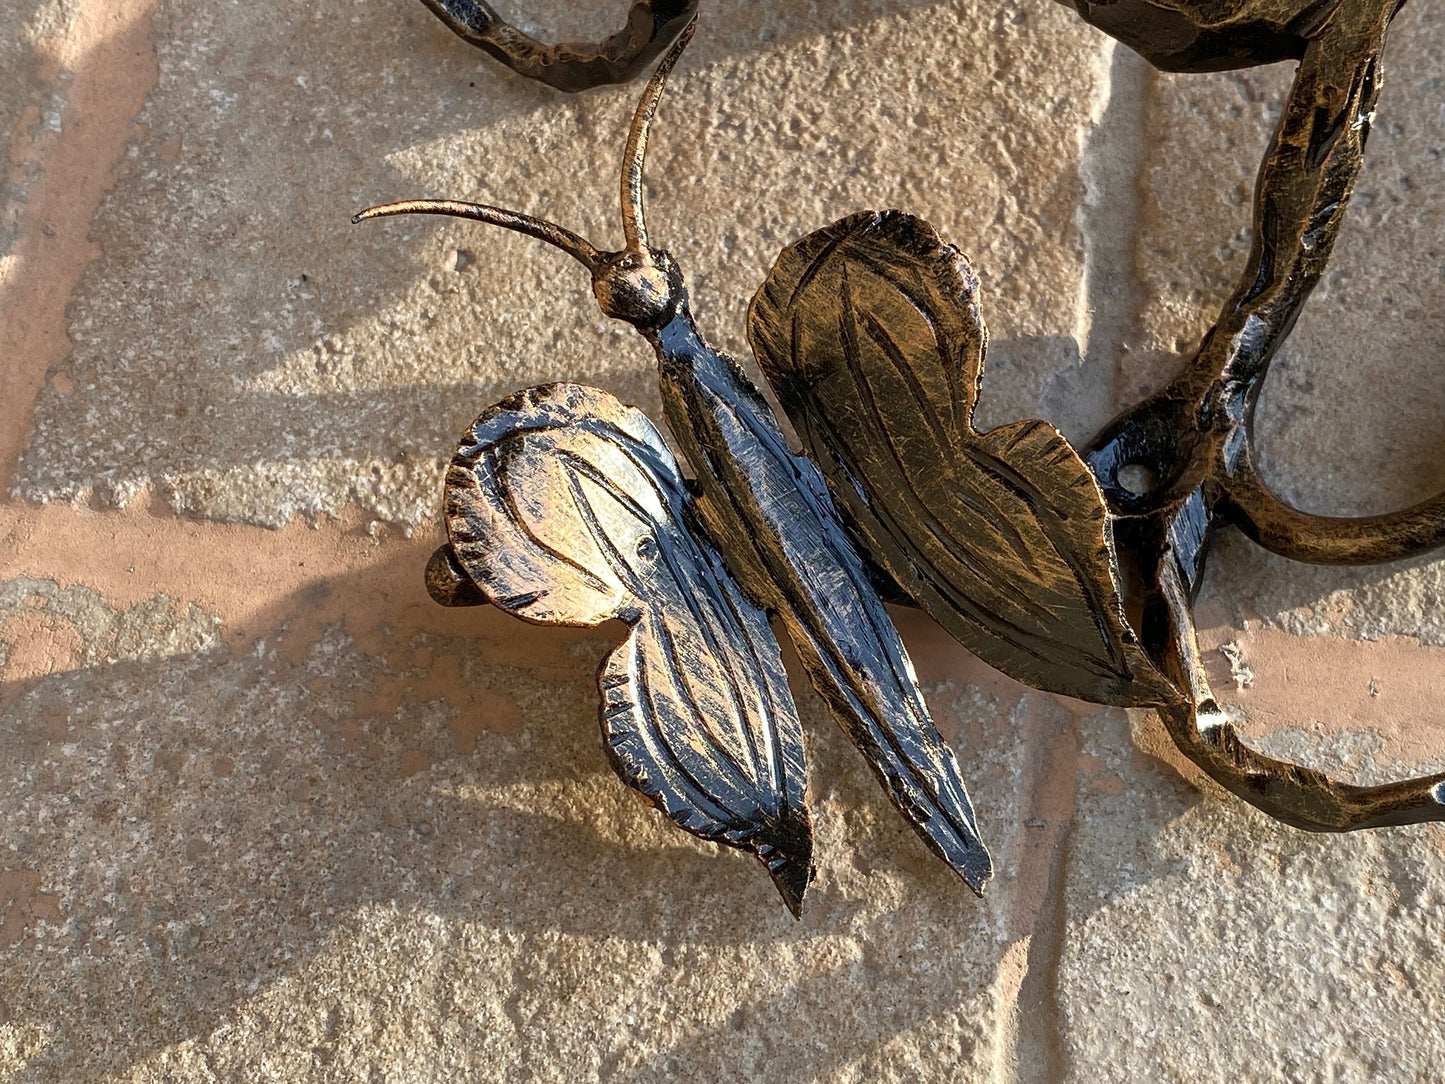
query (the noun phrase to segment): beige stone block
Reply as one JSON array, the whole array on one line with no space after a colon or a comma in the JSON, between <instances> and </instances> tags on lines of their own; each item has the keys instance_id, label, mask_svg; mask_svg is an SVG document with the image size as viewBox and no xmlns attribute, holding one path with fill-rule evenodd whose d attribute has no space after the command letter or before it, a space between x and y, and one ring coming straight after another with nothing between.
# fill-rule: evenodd
<instances>
[{"instance_id":1,"label":"beige stone block","mask_svg":"<svg viewBox=\"0 0 1445 1084\"><path fill-rule=\"evenodd\" d=\"M636 86L569 97L519 79L450 36L419 3L292 2L268 6L157 4L151 17L157 74L89 230L99 251L71 296L65 328L74 348L28 364L54 367L35 409L14 490L23 499L123 505L148 489L183 514L276 526L357 505L377 520L413 528L434 515L439 464L480 407L521 386L562 378L594 382L650 409L657 406L649 349L630 329L600 316L581 268L536 243L472 224L412 220L352 227L348 215L371 203L421 194L497 202L551 218L609 245L619 237L616 174ZM743 313L777 252L801 234L865 206L902 206L928 217L974 255L985 273L997 348L987 408L1002 419L1030 411L1040 388L1077 363L1082 249L1076 217L1082 137L1107 67L1102 37L1077 26L1063 8L854 2L817 12L738 2L713 5L661 111L649 171L653 235L682 261L703 327L720 343L745 356ZM529 16L539 25L586 32L565 4L538 2Z\"/></svg>"},{"instance_id":2,"label":"beige stone block","mask_svg":"<svg viewBox=\"0 0 1445 1084\"><path fill-rule=\"evenodd\" d=\"M1281 826L1205 783L1203 794L1178 779L1157 776L1157 764L1129 748L1129 727L1113 715L1085 733L1083 751L1094 767L1081 783L1066 893L1069 928L1057 972L1066 1080L1144 1080L1172 1082L1426 1080L1433 1075L1445 1048L1434 1022L1442 1010L1440 887L1445 870L1438 825L1338 837L1313 835ZM1319 735L1295 735L1267 743L1273 754L1319 758ZM1361 736L1364 754L1378 753L1367 736Z\"/></svg>"},{"instance_id":3,"label":"beige stone block","mask_svg":"<svg viewBox=\"0 0 1445 1084\"><path fill-rule=\"evenodd\" d=\"M614 779L599 745L595 670L613 636L528 627L494 610L450 612L430 605L414 576L426 547L325 532L188 525L179 533L231 579L171 572L170 593L150 594L177 533L145 515L86 515L78 531L106 532L134 566L99 559L88 572L104 589L58 582L65 547L34 532L12 557L43 575L0 578L0 839L6 896L0 969L0 1072L31 1080L650 1079L995 1080L1019 1060L1040 1058L1046 1021L1014 1015L1017 999L1038 997L1030 972L1055 949L1056 846L1071 813L1055 786L1071 772L1080 712L990 674L914 615L902 615L933 707L963 761L1000 870L982 902L924 849L815 699L804 697L820 870L802 921L789 917L757 863L681 834ZM249 569L266 578L264 603L239 579ZM40 524L75 524L75 514L57 511Z\"/></svg>"}]
</instances>

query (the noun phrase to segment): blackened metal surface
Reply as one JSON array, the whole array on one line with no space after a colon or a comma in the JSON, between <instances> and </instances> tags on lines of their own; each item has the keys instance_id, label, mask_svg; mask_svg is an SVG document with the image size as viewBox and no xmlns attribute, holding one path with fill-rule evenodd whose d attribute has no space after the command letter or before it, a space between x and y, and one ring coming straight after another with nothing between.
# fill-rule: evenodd
<instances>
[{"instance_id":1,"label":"blackened metal surface","mask_svg":"<svg viewBox=\"0 0 1445 1084\"><path fill-rule=\"evenodd\" d=\"M457 561L494 605L540 624L591 626L616 617L632 626L625 641L605 659L599 677L602 731L616 772L687 832L753 852L765 864L790 909L797 914L811 876L811 843L802 737L778 648L765 613L744 597L698 526L691 495L670 451L646 416L593 387L559 383L525 390L485 411L464 437L447 473L445 515L450 544Z\"/></svg>"},{"instance_id":2,"label":"blackened metal surface","mask_svg":"<svg viewBox=\"0 0 1445 1084\"><path fill-rule=\"evenodd\" d=\"M1252 445L1253 412L1268 366L1327 264L1356 179L1380 88L1380 60L1395 1L1299 3L1271 0L1075 0L1079 12L1165 69L1200 71L1298 58L1300 70L1258 179L1253 247L1244 276L1195 355L1167 387L1118 417L1079 455L1050 424L1026 420L980 434L971 425L987 343L971 268L927 224L900 212L864 212L806 238L784 252L750 310L750 341L817 464L790 451L762 395L696 329L677 262L646 241L641 180L647 133L666 75L692 33L685 29L646 89L630 132L621 185L626 249L607 253L554 224L491 206L417 200L362 212L455 214L530 234L568 253L588 269L601 310L634 326L657 350L667 420L695 478L686 482L648 422L600 392L572 385L534 389L487 412L466 439L447 481L450 544L428 564L428 590L445 605L473 605L481 595L528 619L582 625L622 616L633 632L603 670L604 726L616 769L686 829L759 853L796 913L810 869L800 741L764 613L780 617L814 684L922 839L977 891L992 872L954 756L937 732L876 584L921 606L990 663L1038 687L1107 703L1156 705L1177 746L1223 786L1283 822L1321 832L1445 819L1445 774L1363 788L1250 751L1218 706L1204 678L1190 609L1216 528L1233 523L1270 550L1300 560L1352 564L1419 554L1445 542L1445 494L1389 516L1319 517L1285 505L1259 478ZM470 0L426 0L445 20L524 73L572 89L627 76L654 54L696 2L634 3L629 30L598 46L546 51ZM1153 480L1142 492L1120 480L1133 465ZM761 748L776 750L783 767L765 772Z\"/></svg>"},{"instance_id":3,"label":"blackened metal surface","mask_svg":"<svg viewBox=\"0 0 1445 1084\"><path fill-rule=\"evenodd\" d=\"M1296 26L1305 47L1279 126L1261 166L1255 196L1253 242L1245 273L1196 353L1165 388L1111 422L1084 453L1118 519L1117 536L1141 574L1144 642L1154 660L1188 692L1188 704L1161 712L1167 728L1182 751L1228 789L1279 819L1302 828L1331 831L1445 819L1445 776L1433 776L1380 787L1354 787L1305 768L1268 759L1248 749L1215 703L1199 663L1190 603L1197 592L1215 528L1232 523L1264 547L1292 559L1327 564L1358 564L1394 560L1425 552L1445 543L1445 493L1393 514L1357 518L1317 516L1291 507L1267 489L1256 468L1252 429L1255 406L1270 364L1328 263L1358 174L1382 83L1381 56L1396 0L1371 0L1317 8ZM1148 492L1134 493L1118 479L1127 465L1145 466L1157 481Z\"/></svg>"},{"instance_id":4,"label":"blackened metal surface","mask_svg":"<svg viewBox=\"0 0 1445 1084\"><path fill-rule=\"evenodd\" d=\"M521 75L570 93L602 85L630 81L652 64L694 16L698 0L633 0L624 29L597 43L543 44L504 20L485 0L422 0L445 25L464 40L488 53Z\"/></svg>"},{"instance_id":5,"label":"blackened metal surface","mask_svg":"<svg viewBox=\"0 0 1445 1084\"><path fill-rule=\"evenodd\" d=\"M1349 0L1062 0L1090 23L1131 47L1163 71L1200 72L1236 69L1287 60L1298 60L1304 53L1311 37Z\"/></svg>"},{"instance_id":6,"label":"blackened metal surface","mask_svg":"<svg viewBox=\"0 0 1445 1084\"><path fill-rule=\"evenodd\" d=\"M526 233L570 254L590 272L595 296L605 314L632 324L656 348L668 423L694 472L696 497L677 513L696 543L715 546L726 566L715 574L781 618L811 678L898 808L929 846L977 892L993 874L955 756L934 726L906 651L872 583L869 567L853 547L815 464L791 452L767 404L730 359L705 344L692 321L681 271L671 255L647 245L641 178L648 129L667 74L691 36L690 26L661 63L635 112L620 183L626 250L605 254L566 229L504 209L443 201L408 201L367 210L357 220L404 213L454 214ZM499 606L534 620L594 624L615 615L634 620L626 600L637 593L573 552L609 535L567 506L561 483L531 484L532 503L494 505L492 479L468 450L480 430L467 437L448 477L446 495L451 544L462 567ZM642 626L658 639L676 642L679 596L668 595L668 604L651 607L657 623ZM639 492L621 463L584 472L594 485L635 494ZM560 445L534 465L533 474L578 470ZM677 671L688 685L711 679L705 646L699 646L695 669L684 659ZM585 395L616 413L601 392L569 386L578 404L572 426L587 429ZM482 422L523 416L522 404L507 402L482 417ZM702 720L674 713L679 733ZM541 571L548 577L544 594L534 585ZM526 525L507 534L509 521Z\"/></svg>"},{"instance_id":7,"label":"blackened metal surface","mask_svg":"<svg viewBox=\"0 0 1445 1084\"><path fill-rule=\"evenodd\" d=\"M791 452L767 403L733 363L702 341L684 304L677 317L652 337L660 355L662 394L670 428L698 476L700 510L735 573L760 602L780 615L812 682L898 807L924 841L978 892L993 872L955 756L936 730L904 645L870 580L868 569L848 536L815 463Z\"/></svg>"}]
</instances>

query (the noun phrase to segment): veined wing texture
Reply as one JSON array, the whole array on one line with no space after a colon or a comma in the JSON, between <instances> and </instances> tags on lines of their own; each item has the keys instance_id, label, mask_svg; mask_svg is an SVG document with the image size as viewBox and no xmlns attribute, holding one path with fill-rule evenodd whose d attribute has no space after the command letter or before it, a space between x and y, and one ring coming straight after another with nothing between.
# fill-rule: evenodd
<instances>
[{"instance_id":1,"label":"veined wing texture","mask_svg":"<svg viewBox=\"0 0 1445 1084\"><path fill-rule=\"evenodd\" d=\"M928 846L979 894L994 872L955 754L937 731L905 647L874 586L871 573L845 530L821 472L811 459L792 452L767 402L732 360L708 347L685 317L660 331L662 401L683 456L698 470L698 513L754 600L779 615L814 686L904 816Z\"/></svg>"},{"instance_id":2,"label":"veined wing texture","mask_svg":"<svg viewBox=\"0 0 1445 1084\"><path fill-rule=\"evenodd\" d=\"M797 913L811 876L811 826L805 803L806 774L801 732L777 645L764 612L745 599L700 528L675 459L648 418L600 390L571 383L526 389L484 412L466 435L447 473L445 519L457 560L491 601L511 613L541 624L591 626L619 617L631 626L625 642L606 658L600 674L602 730L614 770L678 825L700 837L751 851L764 862L790 909Z\"/></svg>"},{"instance_id":3,"label":"veined wing texture","mask_svg":"<svg viewBox=\"0 0 1445 1084\"><path fill-rule=\"evenodd\" d=\"M923 221L900 211L856 213L784 250L750 307L749 337L760 364L810 454L821 464L833 493L868 555L949 632L991 665L1030 685L1099 702L1132 706L1176 700L1172 686L1150 663L1125 617L1111 548L1111 525L1099 486L1081 458L1054 427L1042 421L1019 421L980 434L972 426L988 337L979 311L977 279L964 256Z\"/></svg>"}]
</instances>

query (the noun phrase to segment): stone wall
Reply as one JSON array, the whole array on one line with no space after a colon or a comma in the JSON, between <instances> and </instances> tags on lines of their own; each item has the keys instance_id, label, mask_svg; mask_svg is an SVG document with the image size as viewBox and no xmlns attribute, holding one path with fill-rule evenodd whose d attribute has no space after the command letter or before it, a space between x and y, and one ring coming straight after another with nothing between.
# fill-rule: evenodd
<instances>
[{"instance_id":1,"label":"stone wall","mask_svg":"<svg viewBox=\"0 0 1445 1084\"><path fill-rule=\"evenodd\" d=\"M897 612L935 714L960 757L1000 871L979 901L922 848L791 666L809 740L819 875L801 922L790 919L755 864L668 827L610 774L596 734L595 668L619 631L568 632L429 603L419 571L438 539L439 466L478 409L520 386L563 378L595 383L658 416L652 355L635 333L600 316L578 266L534 242L468 223L402 219L351 227L363 205L421 194L503 202L609 243L619 236L615 172L636 87L565 96L517 78L456 40L415 0L0 0L0 118L8 142L0 207L0 835L0 1074L18 1081L944 1081L1406 1081L1439 1079L1445 829L1432 826L1319 838L1276 824L1207 782L1170 752L1154 719L1030 691L985 668L916 612ZM1243 265L1254 175L1291 72L1163 76L1053 2L703 0L703 22L660 111L649 166L650 230L682 262L705 333L742 358L744 307L783 244L860 207L903 207L932 221L980 267L992 339L981 421L1046 416L1078 440L1163 380L1203 332ZM1415 0L1396 20L1378 122L1345 237L1263 395L1260 435L1270 482L1304 508L1341 514L1386 511L1445 488L1445 7ZM1198 611L1213 680L1256 745L1365 780L1445 767L1445 560L1346 571L1297 567L1230 535L1219 542ZM520 1L506 10L547 36L596 36L620 19L623 2Z\"/></svg>"}]
</instances>

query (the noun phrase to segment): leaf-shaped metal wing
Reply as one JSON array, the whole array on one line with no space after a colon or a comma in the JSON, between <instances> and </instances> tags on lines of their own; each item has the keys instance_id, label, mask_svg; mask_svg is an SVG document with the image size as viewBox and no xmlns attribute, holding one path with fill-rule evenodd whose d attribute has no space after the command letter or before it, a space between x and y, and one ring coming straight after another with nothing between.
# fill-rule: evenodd
<instances>
[{"instance_id":1,"label":"leaf-shaped metal wing","mask_svg":"<svg viewBox=\"0 0 1445 1084\"><path fill-rule=\"evenodd\" d=\"M812 460L792 452L767 402L730 359L706 346L685 310L658 333L664 408L682 453L698 469L697 509L727 560L757 602L779 615L811 680L900 811L924 840L975 892L981 893L994 870L955 756L934 725L907 651L828 493L827 482Z\"/></svg>"},{"instance_id":2,"label":"leaf-shaped metal wing","mask_svg":"<svg viewBox=\"0 0 1445 1084\"><path fill-rule=\"evenodd\" d=\"M764 613L744 598L702 532L674 458L647 417L598 389L558 383L520 392L485 412L467 433L447 473L445 515L450 542L461 566L495 605L529 620L546 624L593 626L616 616L632 626L626 641L606 658L598 679L603 697L601 720L609 756L617 773L680 826L703 838L749 850L762 860L795 915L811 876L811 827L804 799L806 779L801 732L778 649Z\"/></svg>"},{"instance_id":3,"label":"leaf-shaped metal wing","mask_svg":"<svg viewBox=\"0 0 1445 1084\"><path fill-rule=\"evenodd\" d=\"M986 345L975 276L963 255L918 218L894 211L857 213L785 249L751 305L748 335L762 367L809 452L822 466L834 495L872 559L948 631L988 663L1030 685L1099 702L1130 705L1171 701L1176 694L1145 656L1123 613L1104 499L1092 474L1060 433L1042 420L1017 422L980 434L971 427Z\"/></svg>"}]
</instances>

